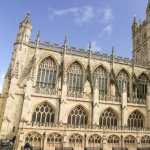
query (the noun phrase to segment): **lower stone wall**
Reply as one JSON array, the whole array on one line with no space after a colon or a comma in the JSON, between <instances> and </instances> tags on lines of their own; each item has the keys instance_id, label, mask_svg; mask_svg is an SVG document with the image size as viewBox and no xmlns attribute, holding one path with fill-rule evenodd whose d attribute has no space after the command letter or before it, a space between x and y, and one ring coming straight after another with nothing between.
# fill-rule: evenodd
<instances>
[{"instance_id":1,"label":"lower stone wall","mask_svg":"<svg viewBox=\"0 0 150 150\"><path fill-rule=\"evenodd\" d=\"M143 148L150 147L150 132L148 131L121 131L123 132L117 131L111 131L106 129L105 131L100 130L80 129L68 129L62 128L64 129L51 128L47 129L43 127L44 128L24 128L20 129L17 138L16 150L20 150L25 144L26 143L30 143L35 149L36 150L62 150L63 147L67 150L83 150L87 147L87 150L119 150L119 148L123 147L128 149L129 150L137 150L137 148ZM145 136L149 137L145 140L145 144L142 140L144 136Z\"/></svg>"}]
</instances>

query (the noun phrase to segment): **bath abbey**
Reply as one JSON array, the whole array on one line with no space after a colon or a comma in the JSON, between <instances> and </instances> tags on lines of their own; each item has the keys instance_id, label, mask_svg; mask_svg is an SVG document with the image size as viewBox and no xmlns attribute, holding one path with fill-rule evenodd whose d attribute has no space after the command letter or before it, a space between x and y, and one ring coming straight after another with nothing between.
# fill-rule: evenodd
<instances>
[{"instance_id":1,"label":"bath abbey","mask_svg":"<svg viewBox=\"0 0 150 150\"><path fill-rule=\"evenodd\" d=\"M35 40L31 40L32 28L32 22L28 13L20 24L16 40L14 44L11 61L5 76L2 93L0 95L0 139L8 139L15 138L14 150L25 150L25 145L33 150L150 150L150 0L147 5L145 20L141 23L137 22L136 17L133 18L132 27L132 43L133 47L131 59L116 56L114 47L110 55L100 53L99 51L92 51L91 43L87 49L81 49L69 46L66 36L63 44L54 44L47 42L41 42L39 31Z\"/></svg>"}]
</instances>

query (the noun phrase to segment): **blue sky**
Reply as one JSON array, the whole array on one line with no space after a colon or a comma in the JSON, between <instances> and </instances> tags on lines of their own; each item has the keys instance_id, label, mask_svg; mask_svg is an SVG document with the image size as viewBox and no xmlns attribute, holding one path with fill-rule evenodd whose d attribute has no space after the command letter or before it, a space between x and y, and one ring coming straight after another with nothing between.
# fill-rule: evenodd
<instances>
[{"instance_id":1,"label":"blue sky","mask_svg":"<svg viewBox=\"0 0 150 150\"><path fill-rule=\"evenodd\" d=\"M14 41L15 41L19 23L27 12L31 12L31 17L33 26L32 39L35 39L36 32L40 30L41 34L41 41L46 41L58 43L63 43L64 38L65 34L68 36L69 44L76 47L83 48L87 48L88 43L92 41L93 45L93 50L98 50L103 53L110 53L113 45L116 49L115 52L116 54L124 57L131 57L132 46L131 35L131 25L133 16L136 15L138 20L142 20L145 16L145 11L147 3L147 0L60 0L0 0L1 4L0 5L0 90L2 83L2 79L10 61Z\"/></svg>"}]
</instances>

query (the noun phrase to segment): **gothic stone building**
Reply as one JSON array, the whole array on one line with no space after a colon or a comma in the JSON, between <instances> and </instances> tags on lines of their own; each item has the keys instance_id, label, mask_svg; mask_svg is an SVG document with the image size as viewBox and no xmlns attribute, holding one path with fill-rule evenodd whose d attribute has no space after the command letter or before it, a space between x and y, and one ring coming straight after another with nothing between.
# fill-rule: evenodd
<instances>
[{"instance_id":1,"label":"gothic stone building","mask_svg":"<svg viewBox=\"0 0 150 150\"><path fill-rule=\"evenodd\" d=\"M133 56L132 60L125 58L115 56L113 49L111 56L97 52L92 52L90 45L88 50L74 48L68 46L66 38L63 45L40 42L39 32L35 41L30 40L32 27L29 15L28 14L20 24L16 41L14 44L14 49L10 65L6 74L2 93L0 97L0 112L1 110L0 123L1 130L0 134L1 138L9 138L16 135L16 150L21 150L25 143L29 143L33 146L34 150L54 150L60 148L72 148L75 150L83 150L85 147L97 150L110 150L114 148L125 147L129 150L135 150L138 148L143 148L150 147L150 86L149 82L150 78L150 2L149 0L146 12L146 19L141 23L137 23L135 16L132 24Z\"/></svg>"}]
</instances>

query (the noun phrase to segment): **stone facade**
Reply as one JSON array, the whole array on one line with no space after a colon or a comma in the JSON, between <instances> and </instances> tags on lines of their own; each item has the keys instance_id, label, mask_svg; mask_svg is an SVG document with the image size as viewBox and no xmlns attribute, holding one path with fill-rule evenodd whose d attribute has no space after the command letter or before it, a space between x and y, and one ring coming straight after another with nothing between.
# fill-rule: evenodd
<instances>
[{"instance_id":1,"label":"stone facade","mask_svg":"<svg viewBox=\"0 0 150 150\"><path fill-rule=\"evenodd\" d=\"M149 39L149 35L150 29L148 29L149 23L148 8L147 11L147 17L144 23L144 27L136 22L135 18L132 26L133 32L133 59L118 57L114 56L114 48L110 56L106 54L102 54L98 52L92 52L90 43L88 50L74 48L68 46L66 37L63 45L40 42L40 36L39 32L35 41L30 40L32 28L32 24L28 14L20 24L19 31L14 47L11 63L5 77L2 95L0 95L0 124L1 130L0 134L1 138L9 138L15 135L17 136L15 148L18 150L26 143L30 143L35 149L52 150L59 148L72 148L75 150L82 150L86 147L91 147L97 149L110 150L114 147L126 147L130 150L135 150L142 147L150 147L150 91L149 76L150 70L149 63L150 57L148 53L150 52L149 48L144 48L143 55L148 56L146 60L141 62L142 58L138 56L135 44L136 38L141 30L135 30L135 28L143 28L144 32ZM150 43L149 40L147 40L147 47ZM147 26L147 30L144 30L145 26ZM149 9L150 3L147 4Z\"/></svg>"}]
</instances>

